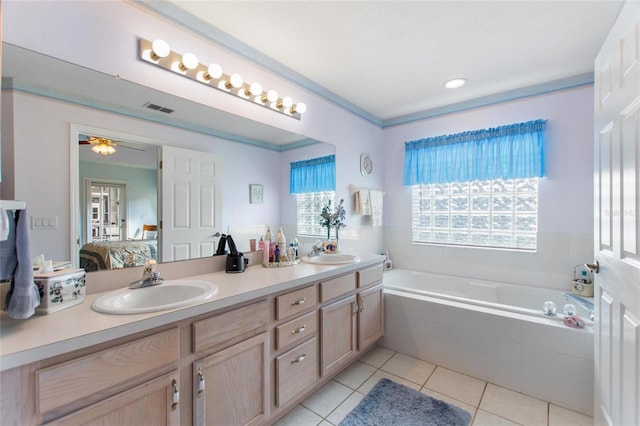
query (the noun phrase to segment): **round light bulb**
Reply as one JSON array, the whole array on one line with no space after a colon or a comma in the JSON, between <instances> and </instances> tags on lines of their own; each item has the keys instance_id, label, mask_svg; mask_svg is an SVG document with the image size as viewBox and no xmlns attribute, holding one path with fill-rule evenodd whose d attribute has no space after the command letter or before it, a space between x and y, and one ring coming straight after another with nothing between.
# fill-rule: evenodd
<instances>
[{"instance_id":1,"label":"round light bulb","mask_svg":"<svg viewBox=\"0 0 640 426\"><path fill-rule=\"evenodd\" d=\"M292 110L293 113L298 112L296 113L302 114L306 112L306 104L302 103L299 103L293 107Z\"/></svg>"},{"instance_id":2,"label":"round light bulb","mask_svg":"<svg viewBox=\"0 0 640 426\"><path fill-rule=\"evenodd\" d=\"M167 57L170 53L170 48L167 42L161 39L157 39L152 42L152 56L157 60L161 58Z\"/></svg>"},{"instance_id":3,"label":"round light bulb","mask_svg":"<svg viewBox=\"0 0 640 426\"><path fill-rule=\"evenodd\" d=\"M266 100L270 102L276 102L278 99L278 95L277 91L272 89L268 91L266 96Z\"/></svg>"},{"instance_id":4,"label":"round light bulb","mask_svg":"<svg viewBox=\"0 0 640 426\"><path fill-rule=\"evenodd\" d=\"M232 74L229 81L232 87L237 88L235 89L242 87L243 83L243 78L238 74Z\"/></svg>"},{"instance_id":5,"label":"round light bulb","mask_svg":"<svg viewBox=\"0 0 640 426\"><path fill-rule=\"evenodd\" d=\"M263 90L261 84L256 82L255 82L251 84L249 90L250 94L254 96L258 96L261 95Z\"/></svg>"},{"instance_id":6,"label":"round light bulb","mask_svg":"<svg viewBox=\"0 0 640 426\"><path fill-rule=\"evenodd\" d=\"M449 89L453 89L462 87L466 82L467 81L463 78L458 78L447 81L444 86Z\"/></svg>"},{"instance_id":7,"label":"round light bulb","mask_svg":"<svg viewBox=\"0 0 640 426\"><path fill-rule=\"evenodd\" d=\"M182 57L181 66L185 69L191 70L195 69L198 65L198 60L195 54L191 53L185 53Z\"/></svg>"},{"instance_id":8,"label":"round light bulb","mask_svg":"<svg viewBox=\"0 0 640 426\"><path fill-rule=\"evenodd\" d=\"M293 100L292 98L287 96L288 97L284 97L282 101L282 105L286 108L290 108L293 104Z\"/></svg>"},{"instance_id":9,"label":"round light bulb","mask_svg":"<svg viewBox=\"0 0 640 426\"><path fill-rule=\"evenodd\" d=\"M211 78L216 79L220 78L222 75L222 69L220 65L213 63L213 64L208 65L207 76L210 80Z\"/></svg>"}]
</instances>

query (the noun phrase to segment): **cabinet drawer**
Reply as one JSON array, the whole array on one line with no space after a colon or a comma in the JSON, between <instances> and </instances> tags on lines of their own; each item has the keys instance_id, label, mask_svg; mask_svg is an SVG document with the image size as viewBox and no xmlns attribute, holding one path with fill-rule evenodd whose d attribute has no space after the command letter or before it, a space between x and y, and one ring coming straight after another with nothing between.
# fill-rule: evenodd
<instances>
[{"instance_id":1,"label":"cabinet drawer","mask_svg":"<svg viewBox=\"0 0 640 426\"><path fill-rule=\"evenodd\" d=\"M317 304L316 290L315 286L311 286L276 297L276 320L279 320L289 316L303 311Z\"/></svg>"},{"instance_id":2,"label":"cabinet drawer","mask_svg":"<svg viewBox=\"0 0 640 426\"><path fill-rule=\"evenodd\" d=\"M318 376L318 367L317 340L315 337L276 358L276 403L279 407L298 395L316 383Z\"/></svg>"},{"instance_id":3,"label":"cabinet drawer","mask_svg":"<svg viewBox=\"0 0 640 426\"><path fill-rule=\"evenodd\" d=\"M70 403L101 392L105 397L113 393L108 391L126 383L177 361L179 357L179 332L176 328L144 338L93 354L37 371L35 377L38 409L39 413L45 413Z\"/></svg>"},{"instance_id":4,"label":"cabinet drawer","mask_svg":"<svg viewBox=\"0 0 640 426\"><path fill-rule=\"evenodd\" d=\"M375 283L381 282L383 278L383 267L381 264L376 266L363 270L357 272L358 278L358 288L362 288Z\"/></svg>"},{"instance_id":5,"label":"cabinet drawer","mask_svg":"<svg viewBox=\"0 0 640 426\"><path fill-rule=\"evenodd\" d=\"M206 349L214 348L224 344L233 344L251 337L265 331L269 323L268 302L265 300L260 302L230 311L204 320L198 321L193 323L193 351L196 352Z\"/></svg>"},{"instance_id":6,"label":"cabinet drawer","mask_svg":"<svg viewBox=\"0 0 640 426\"><path fill-rule=\"evenodd\" d=\"M349 292L356 288L356 278L354 273L319 283L320 284L321 303L327 301Z\"/></svg>"},{"instance_id":7,"label":"cabinet drawer","mask_svg":"<svg viewBox=\"0 0 640 426\"><path fill-rule=\"evenodd\" d=\"M312 335L317 331L317 312L313 310L313 312L295 319L286 323L276 327L276 349L278 350Z\"/></svg>"}]
</instances>

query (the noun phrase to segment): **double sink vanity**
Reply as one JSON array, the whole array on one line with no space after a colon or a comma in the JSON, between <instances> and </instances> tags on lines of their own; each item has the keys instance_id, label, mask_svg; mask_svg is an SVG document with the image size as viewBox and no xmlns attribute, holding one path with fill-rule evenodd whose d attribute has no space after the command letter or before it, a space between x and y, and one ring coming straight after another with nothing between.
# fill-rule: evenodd
<instances>
[{"instance_id":1,"label":"double sink vanity","mask_svg":"<svg viewBox=\"0 0 640 426\"><path fill-rule=\"evenodd\" d=\"M157 286L138 289L126 288L88 295L83 303L52 314L21 321L11 320L3 312L1 330L0 381L2 424L100 424L240 425L271 424L328 381L372 346L383 334L382 256L370 255L357 258L337 254L305 259L295 267L275 268L249 267L242 273L215 272L169 280Z\"/></svg>"}]
</instances>

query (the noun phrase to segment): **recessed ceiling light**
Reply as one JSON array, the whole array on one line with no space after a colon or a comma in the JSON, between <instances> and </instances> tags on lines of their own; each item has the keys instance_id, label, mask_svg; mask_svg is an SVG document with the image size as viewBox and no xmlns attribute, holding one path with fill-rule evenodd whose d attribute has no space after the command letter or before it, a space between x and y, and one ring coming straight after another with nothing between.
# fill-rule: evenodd
<instances>
[{"instance_id":1,"label":"recessed ceiling light","mask_svg":"<svg viewBox=\"0 0 640 426\"><path fill-rule=\"evenodd\" d=\"M453 89L461 87L467 82L464 78L457 78L448 81L445 83L445 87L449 89Z\"/></svg>"}]
</instances>

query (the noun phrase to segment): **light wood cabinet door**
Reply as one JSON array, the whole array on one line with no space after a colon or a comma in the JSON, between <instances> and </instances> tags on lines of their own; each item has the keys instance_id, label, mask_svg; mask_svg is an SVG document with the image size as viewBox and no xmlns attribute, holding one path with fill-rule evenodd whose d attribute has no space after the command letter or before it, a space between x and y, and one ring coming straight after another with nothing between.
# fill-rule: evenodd
<instances>
[{"instance_id":1,"label":"light wood cabinet door","mask_svg":"<svg viewBox=\"0 0 640 426\"><path fill-rule=\"evenodd\" d=\"M383 288L381 284L370 289L363 291L358 294L358 349L362 350L374 343L383 335L384 327L383 302Z\"/></svg>"},{"instance_id":2,"label":"light wood cabinet door","mask_svg":"<svg viewBox=\"0 0 640 426\"><path fill-rule=\"evenodd\" d=\"M300 395L305 391L315 385L318 378L318 358L317 339L314 337L283 354L277 357L275 361L276 367L276 405L281 406Z\"/></svg>"},{"instance_id":3,"label":"light wood cabinet door","mask_svg":"<svg viewBox=\"0 0 640 426\"><path fill-rule=\"evenodd\" d=\"M150 425L159 426L180 425L179 381L177 371L169 373L148 381L100 402L92 405L46 424L63 426L84 425Z\"/></svg>"},{"instance_id":4,"label":"light wood cabinet door","mask_svg":"<svg viewBox=\"0 0 640 426\"><path fill-rule=\"evenodd\" d=\"M254 425L260 423L269 416L270 408L270 389L268 369L268 333L265 332L208 356L194 363L194 425L219 425L223 426L234 425Z\"/></svg>"},{"instance_id":5,"label":"light wood cabinet door","mask_svg":"<svg viewBox=\"0 0 640 426\"><path fill-rule=\"evenodd\" d=\"M321 375L324 376L338 369L354 355L357 349L356 332L356 320L357 306L355 296L350 296L336 302L321 308Z\"/></svg>"}]
</instances>

